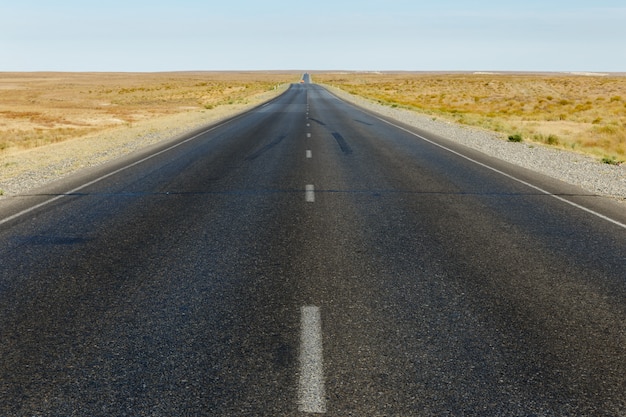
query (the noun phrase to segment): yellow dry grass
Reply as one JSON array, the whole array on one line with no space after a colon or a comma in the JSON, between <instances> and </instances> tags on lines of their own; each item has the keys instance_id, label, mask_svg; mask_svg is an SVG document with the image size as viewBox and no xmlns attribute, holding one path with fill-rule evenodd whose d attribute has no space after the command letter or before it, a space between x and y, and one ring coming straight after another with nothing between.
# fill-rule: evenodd
<instances>
[{"instance_id":1,"label":"yellow dry grass","mask_svg":"<svg viewBox=\"0 0 626 417\"><path fill-rule=\"evenodd\" d=\"M116 127L130 126L134 123L180 113L214 108L222 105L247 103L248 98L287 82L297 82L300 74L283 72L178 72L174 73L0 73L0 151L28 149L76 138Z\"/></svg>"},{"instance_id":2,"label":"yellow dry grass","mask_svg":"<svg viewBox=\"0 0 626 417\"><path fill-rule=\"evenodd\" d=\"M561 74L489 74L435 73L321 73L314 75L315 81L333 85L351 93L388 105L406 108L469 125L477 126L511 135L519 134L526 140L535 141L597 155L602 157L623 160L626 156L626 76L592 76Z\"/></svg>"}]
</instances>

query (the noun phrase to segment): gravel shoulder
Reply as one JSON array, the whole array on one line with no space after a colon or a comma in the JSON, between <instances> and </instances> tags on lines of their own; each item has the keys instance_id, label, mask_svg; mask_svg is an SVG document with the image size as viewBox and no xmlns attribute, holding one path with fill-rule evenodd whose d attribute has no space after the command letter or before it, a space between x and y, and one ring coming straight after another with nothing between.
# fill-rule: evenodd
<instances>
[{"instance_id":1,"label":"gravel shoulder","mask_svg":"<svg viewBox=\"0 0 626 417\"><path fill-rule=\"evenodd\" d=\"M626 203L626 164L618 165L604 164L590 156L533 143L516 143L508 141L502 134L477 128L456 124L412 111L385 106L330 86L324 86L342 99L379 114L457 142L486 154L580 187L589 192L599 195L611 197Z\"/></svg>"}]
</instances>

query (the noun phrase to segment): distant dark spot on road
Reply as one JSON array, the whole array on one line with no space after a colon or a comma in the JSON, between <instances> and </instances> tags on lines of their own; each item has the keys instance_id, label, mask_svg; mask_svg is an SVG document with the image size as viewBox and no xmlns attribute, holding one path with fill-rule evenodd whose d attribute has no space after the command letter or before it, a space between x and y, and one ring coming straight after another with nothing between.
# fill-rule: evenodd
<instances>
[{"instance_id":1,"label":"distant dark spot on road","mask_svg":"<svg viewBox=\"0 0 626 417\"><path fill-rule=\"evenodd\" d=\"M268 144L264 146L248 156L246 159L248 161L254 160L255 159L272 148L273 147L279 144L286 136L287 135L282 135L277 138Z\"/></svg>"},{"instance_id":2,"label":"distant dark spot on road","mask_svg":"<svg viewBox=\"0 0 626 417\"><path fill-rule=\"evenodd\" d=\"M313 118L309 118L309 120L311 120L323 126L325 126L327 125L323 122L319 120Z\"/></svg>"},{"instance_id":3,"label":"distant dark spot on road","mask_svg":"<svg viewBox=\"0 0 626 417\"><path fill-rule=\"evenodd\" d=\"M337 132L333 132L332 134L335 139L340 147L343 153L345 154L349 154L353 153L351 148L346 141L342 136L342 135Z\"/></svg>"}]
</instances>

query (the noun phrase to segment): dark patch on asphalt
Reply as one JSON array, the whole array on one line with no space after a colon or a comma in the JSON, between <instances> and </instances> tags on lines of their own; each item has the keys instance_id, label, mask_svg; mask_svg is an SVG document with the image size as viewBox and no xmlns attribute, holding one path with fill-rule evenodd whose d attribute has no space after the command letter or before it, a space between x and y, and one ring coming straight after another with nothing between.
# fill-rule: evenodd
<instances>
[{"instance_id":1,"label":"dark patch on asphalt","mask_svg":"<svg viewBox=\"0 0 626 417\"><path fill-rule=\"evenodd\" d=\"M342 135L337 132L333 132L332 134L335 139L340 147L343 153L345 154L349 154L353 153L351 148L346 141L342 136Z\"/></svg>"},{"instance_id":2,"label":"dark patch on asphalt","mask_svg":"<svg viewBox=\"0 0 626 417\"><path fill-rule=\"evenodd\" d=\"M323 122L319 120L313 118L309 118L309 120L311 120L323 126L325 126L327 125Z\"/></svg>"},{"instance_id":3,"label":"dark patch on asphalt","mask_svg":"<svg viewBox=\"0 0 626 417\"><path fill-rule=\"evenodd\" d=\"M277 145L285 138L286 138L286 135L282 135L277 138L268 144L264 146L248 156L246 159L247 161L251 161L257 158L272 148Z\"/></svg>"}]
</instances>

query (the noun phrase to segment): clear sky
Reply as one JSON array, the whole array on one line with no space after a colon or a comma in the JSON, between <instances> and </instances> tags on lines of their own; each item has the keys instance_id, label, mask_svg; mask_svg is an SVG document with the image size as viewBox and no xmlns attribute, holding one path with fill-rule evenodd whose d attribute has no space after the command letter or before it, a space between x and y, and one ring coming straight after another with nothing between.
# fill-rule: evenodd
<instances>
[{"instance_id":1,"label":"clear sky","mask_svg":"<svg viewBox=\"0 0 626 417\"><path fill-rule=\"evenodd\" d=\"M152 0L0 0L0 71L158 71L181 70L381 70L559 71L626 72L626 0L501 0L497 1L425 0L288 0L178 0L174 1Z\"/></svg>"}]
</instances>

